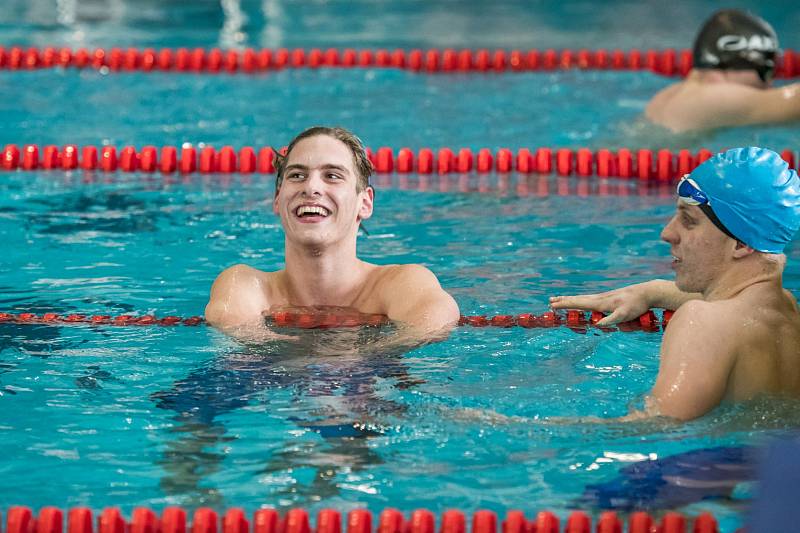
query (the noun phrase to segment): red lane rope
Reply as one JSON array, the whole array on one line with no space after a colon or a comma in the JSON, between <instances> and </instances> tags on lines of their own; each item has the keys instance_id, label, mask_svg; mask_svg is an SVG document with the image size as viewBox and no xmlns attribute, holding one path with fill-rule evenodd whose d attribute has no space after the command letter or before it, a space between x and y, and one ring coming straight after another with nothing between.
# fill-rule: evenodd
<instances>
[{"instance_id":1,"label":"red lane rope","mask_svg":"<svg viewBox=\"0 0 800 533\"><path fill-rule=\"evenodd\" d=\"M121 315L117 316L77 314L62 315L54 313L37 314L28 312L18 313L8 313L0 312L0 323L6 323L26 325L75 325L80 324L114 326L196 326L206 323L202 316L182 317L178 316L132 315ZM509 328L513 327L534 328L547 328L565 326L574 329L585 330L596 325L605 315L599 312L588 313L580 310L568 310L564 313L550 311L537 315L527 313L516 315L500 315L490 316L482 315L460 316L458 326ZM268 322L271 326L316 329L367 326L378 326L389 323L384 315L363 314L356 316L349 314L289 312L282 311L266 316ZM660 318L651 310L634 320L616 325L620 331L659 331L660 327L666 327L674 312L665 309ZM616 327L603 327L600 329L612 331Z\"/></svg>"},{"instance_id":2,"label":"red lane rope","mask_svg":"<svg viewBox=\"0 0 800 533\"><path fill-rule=\"evenodd\" d=\"M693 61L691 49L610 50L566 49L527 50L415 49L411 50L363 49L260 49L249 48L241 50L170 48L140 50L135 48L79 49L48 47L44 48L0 47L0 68L13 70L61 67L107 69L113 71L137 71L254 73L292 68L395 68L425 73L554 71L566 69L631 70L645 70L668 76L684 76L691 70ZM784 78L800 77L800 54L791 50L784 50L775 75Z\"/></svg>"},{"instance_id":3,"label":"red lane rope","mask_svg":"<svg viewBox=\"0 0 800 533\"><path fill-rule=\"evenodd\" d=\"M241 508L229 508L221 518L213 509L205 507L194 510L191 525L187 519L188 512L180 507L166 507L160 517L151 509L144 507L134 508L130 520L126 520L117 508L105 508L95 519L90 508L76 507L67 512L66 533L96 533L109 533L144 532L180 533L187 531L217 533L342 533L343 527L342 514L336 509L322 509L317 515L316 528L312 528L308 512L301 508L289 510L282 517L275 509L258 509L250 521ZM593 531L591 517L583 511L571 512L562 526L560 519L554 513L542 511L529 520L521 511L509 510L502 522L494 512L479 509L471 515L471 533L560 533L610 533L623 531L623 519L610 510L599 514ZM387 507L378 516L373 528L373 514L363 509L348 511L343 529L347 533L436 533L436 516L428 510L420 509L411 512L408 518L398 510ZM36 518L28 507L16 506L8 509L6 533L61 533L64 529L64 513L57 507L43 507ZM646 512L633 512L627 516L627 533L687 533L690 520L678 512L666 512L659 522ZM467 533L468 515L458 510L448 510L439 517L439 533ZM711 513L702 513L693 520L692 533L719 533L717 521Z\"/></svg>"},{"instance_id":4,"label":"red lane rope","mask_svg":"<svg viewBox=\"0 0 800 533\"><path fill-rule=\"evenodd\" d=\"M685 149L679 151L623 148L614 151L603 148L594 151L588 148L571 149L567 148L555 149L543 147L533 150L524 147L514 152L505 148L495 151L485 148L479 150L442 148L435 151L427 147L415 152L408 148L394 149L380 146L377 150L367 149L367 154L378 173L424 174L504 173L508 172L630 178L646 181L668 182L689 172L713 155L711 150L701 149L695 153ZM113 146L87 146L67 145L60 147L53 145L42 146L9 144L4 147L0 160L0 170L81 170L107 172L134 172L172 174L214 173L273 174L275 151L270 147L254 148L247 145L236 151L232 146L224 146L218 150L208 145L199 150L188 144L181 147L180 152L173 146L144 146L138 151L134 146L126 146L119 150ZM780 153L790 166L795 168L798 159L794 150L786 149Z\"/></svg>"}]
</instances>

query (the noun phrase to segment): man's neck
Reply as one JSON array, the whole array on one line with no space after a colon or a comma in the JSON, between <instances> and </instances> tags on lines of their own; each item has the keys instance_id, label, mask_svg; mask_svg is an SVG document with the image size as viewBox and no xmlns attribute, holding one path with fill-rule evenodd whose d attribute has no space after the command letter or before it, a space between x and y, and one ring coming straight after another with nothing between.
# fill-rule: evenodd
<instances>
[{"instance_id":1,"label":"man's neck","mask_svg":"<svg viewBox=\"0 0 800 533\"><path fill-rule=\"evenodd\" d=\"M711 301L730 299L735 297L750 287L757 285L774 285L777 291L782 289L782 268L777 265L770 265L753 257L747 264L734 265L713 281L703 293L704 300Z\"/></svg>"},{"instance_id":2,"label":"man's neck","mask_svg":"<svg viewBox=\"0 0 800 533\"><path fill-rule=\"evenodd\" d=\"M290 304L298 306L352 306L363 287L367 264L357 258L355 252L355 241L322 248L301 246L287 242L285 253L286 265L285 274L287 282L286 287Z\"/></svg>"}]
</instances>

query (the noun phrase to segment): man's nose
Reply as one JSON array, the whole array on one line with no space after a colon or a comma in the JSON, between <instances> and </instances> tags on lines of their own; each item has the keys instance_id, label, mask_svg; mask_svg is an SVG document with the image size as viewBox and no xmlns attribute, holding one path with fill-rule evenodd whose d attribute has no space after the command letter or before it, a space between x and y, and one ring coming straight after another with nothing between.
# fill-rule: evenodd
<instances>
[{"instance_id":1,"label":"man's nose","mask_svg":"<svg viewBox=\"0 0 800 533\"><path fill-rule=\"evenodd\" d=\"M311 171L303 183L302 193L309 196L316 195L321 195L323 181L320 173Z\"/></svg>"},{"instance_id":2,"label":"man's nose","mask_svg":"<svg viewBox=\"0 0 800 533\"><path fill-rule=\"evenodd\" d=\"M677 216L674 216L667 224L663 229L660 235L661 239L671 244L676 244L679 240L677 231L676 231L674 226L677 222Z\"/></svg>"}]
</instances>

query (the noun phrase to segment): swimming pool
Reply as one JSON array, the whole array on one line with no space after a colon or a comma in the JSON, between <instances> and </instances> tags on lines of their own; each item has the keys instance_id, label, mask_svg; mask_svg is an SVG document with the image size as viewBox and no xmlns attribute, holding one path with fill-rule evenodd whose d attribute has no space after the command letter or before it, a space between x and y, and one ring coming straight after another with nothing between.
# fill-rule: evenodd
<instances>
[{"instance_id":1,"label":"swimming pool","mask_svg":"<svg viewBox=\"0 0 800 533\"><path fill-rule=\"evenodd\" d=\"M596 505L618 489L656 509L713 510L727 531L741 522L747 484L736 487L734 501L689 503L676 490L643 495L626 466L642 460L725 446L751 445L797 424L797 404L726 407L685 425L548 423L545 417L620 416L648 390L657 370L658 334L577 332L566 329L458 329L450 340L402 354L318 355L333 342L349 346L354 340L316 332L301 346L243 347L208 328L143 329L1 325L0 446L11 458L0 469L14 487L0 493L0 505L121 507L179 505L308 507L430 509L565 510ZM753 142L779 149L797 146L796 127L738 129L708 137L676 139L647 131L637 121L647 97L668 81L646 73L582 72L433 76L386 70L330 70L241 77L63 71L3 72L0 103L4 143L147 144L279 145L312 123L335 123L355 129L370 146L561 147L720 147ZM266 269L281 268L282 235L268 205L275 182L262 176L179 176L39 172L2 174L0 230L7 252L0 257L2 310L200 314L212 279L223 267L241 261ZM673 199L656 188L612 180L614 195L594 195L597 179L521 176L538 194L497 191L495 174L487 177L490 193L420 190L413 174L406 185L398 176L379 177L376 212L359 244L362 259L379 263L419 262L433 269L467 315L543 312L549 295L600 289L671 274L658 233L673 208ZM142 28L124 17L100 24L83 23L84 39L112 39L119 27L132 29L131 44L219 44L190 23L176 24L174 33ZM378 34L413 20L441 21L442 12L415 4L396 4L378 23ZM328 45L337 31L298 40L291 24L315 28L322 24L286 5L283 45ZM518 25L507 37L493 24L474 45L526 46L531 38ZM800 248L791 245L785 286L800 291ZM369 26L356 26L355 44L416 45L371 34ZM331 21L368 15L363 4L348 11L327 3L317 5ZM67 24L48 31L28 27L30 43L77 30ZM679 44L662 31L649 40L620 42L619 46ZM574 45L579 31L552 31L553 46ZM584 4L573 4L548 15L561 22ZM611 30L594 35L588 46L617 39ZM529 418L524 422L493 418L491 412ZM6 38L19 42L19 30L6 27ZM509 4L508 13L529 13L521 5ZM465 27L476 24L476 15L464 15ZM175 9L191 19L191 8Z\"/></svg>"}]
</instances>

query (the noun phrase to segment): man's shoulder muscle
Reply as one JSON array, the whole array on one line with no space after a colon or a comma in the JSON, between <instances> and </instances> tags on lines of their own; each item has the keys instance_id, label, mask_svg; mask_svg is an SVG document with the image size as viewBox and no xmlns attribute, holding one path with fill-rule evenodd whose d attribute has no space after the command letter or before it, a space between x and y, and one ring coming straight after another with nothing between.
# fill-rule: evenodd
<instances>
[{"instance_id":1,"label":"man's shoulder muscle","mask_svg":"<svg viewBox=\"0 0 800 533\"><path fill-rule=\"evenodd\" d=\"M257 319L268 306L267 289L270 274L243 264L237 264L226 269L217 277L212 286L209 302L206 308L206 319L213 325L236 325Z\"/></svg>"}]
</instances>

